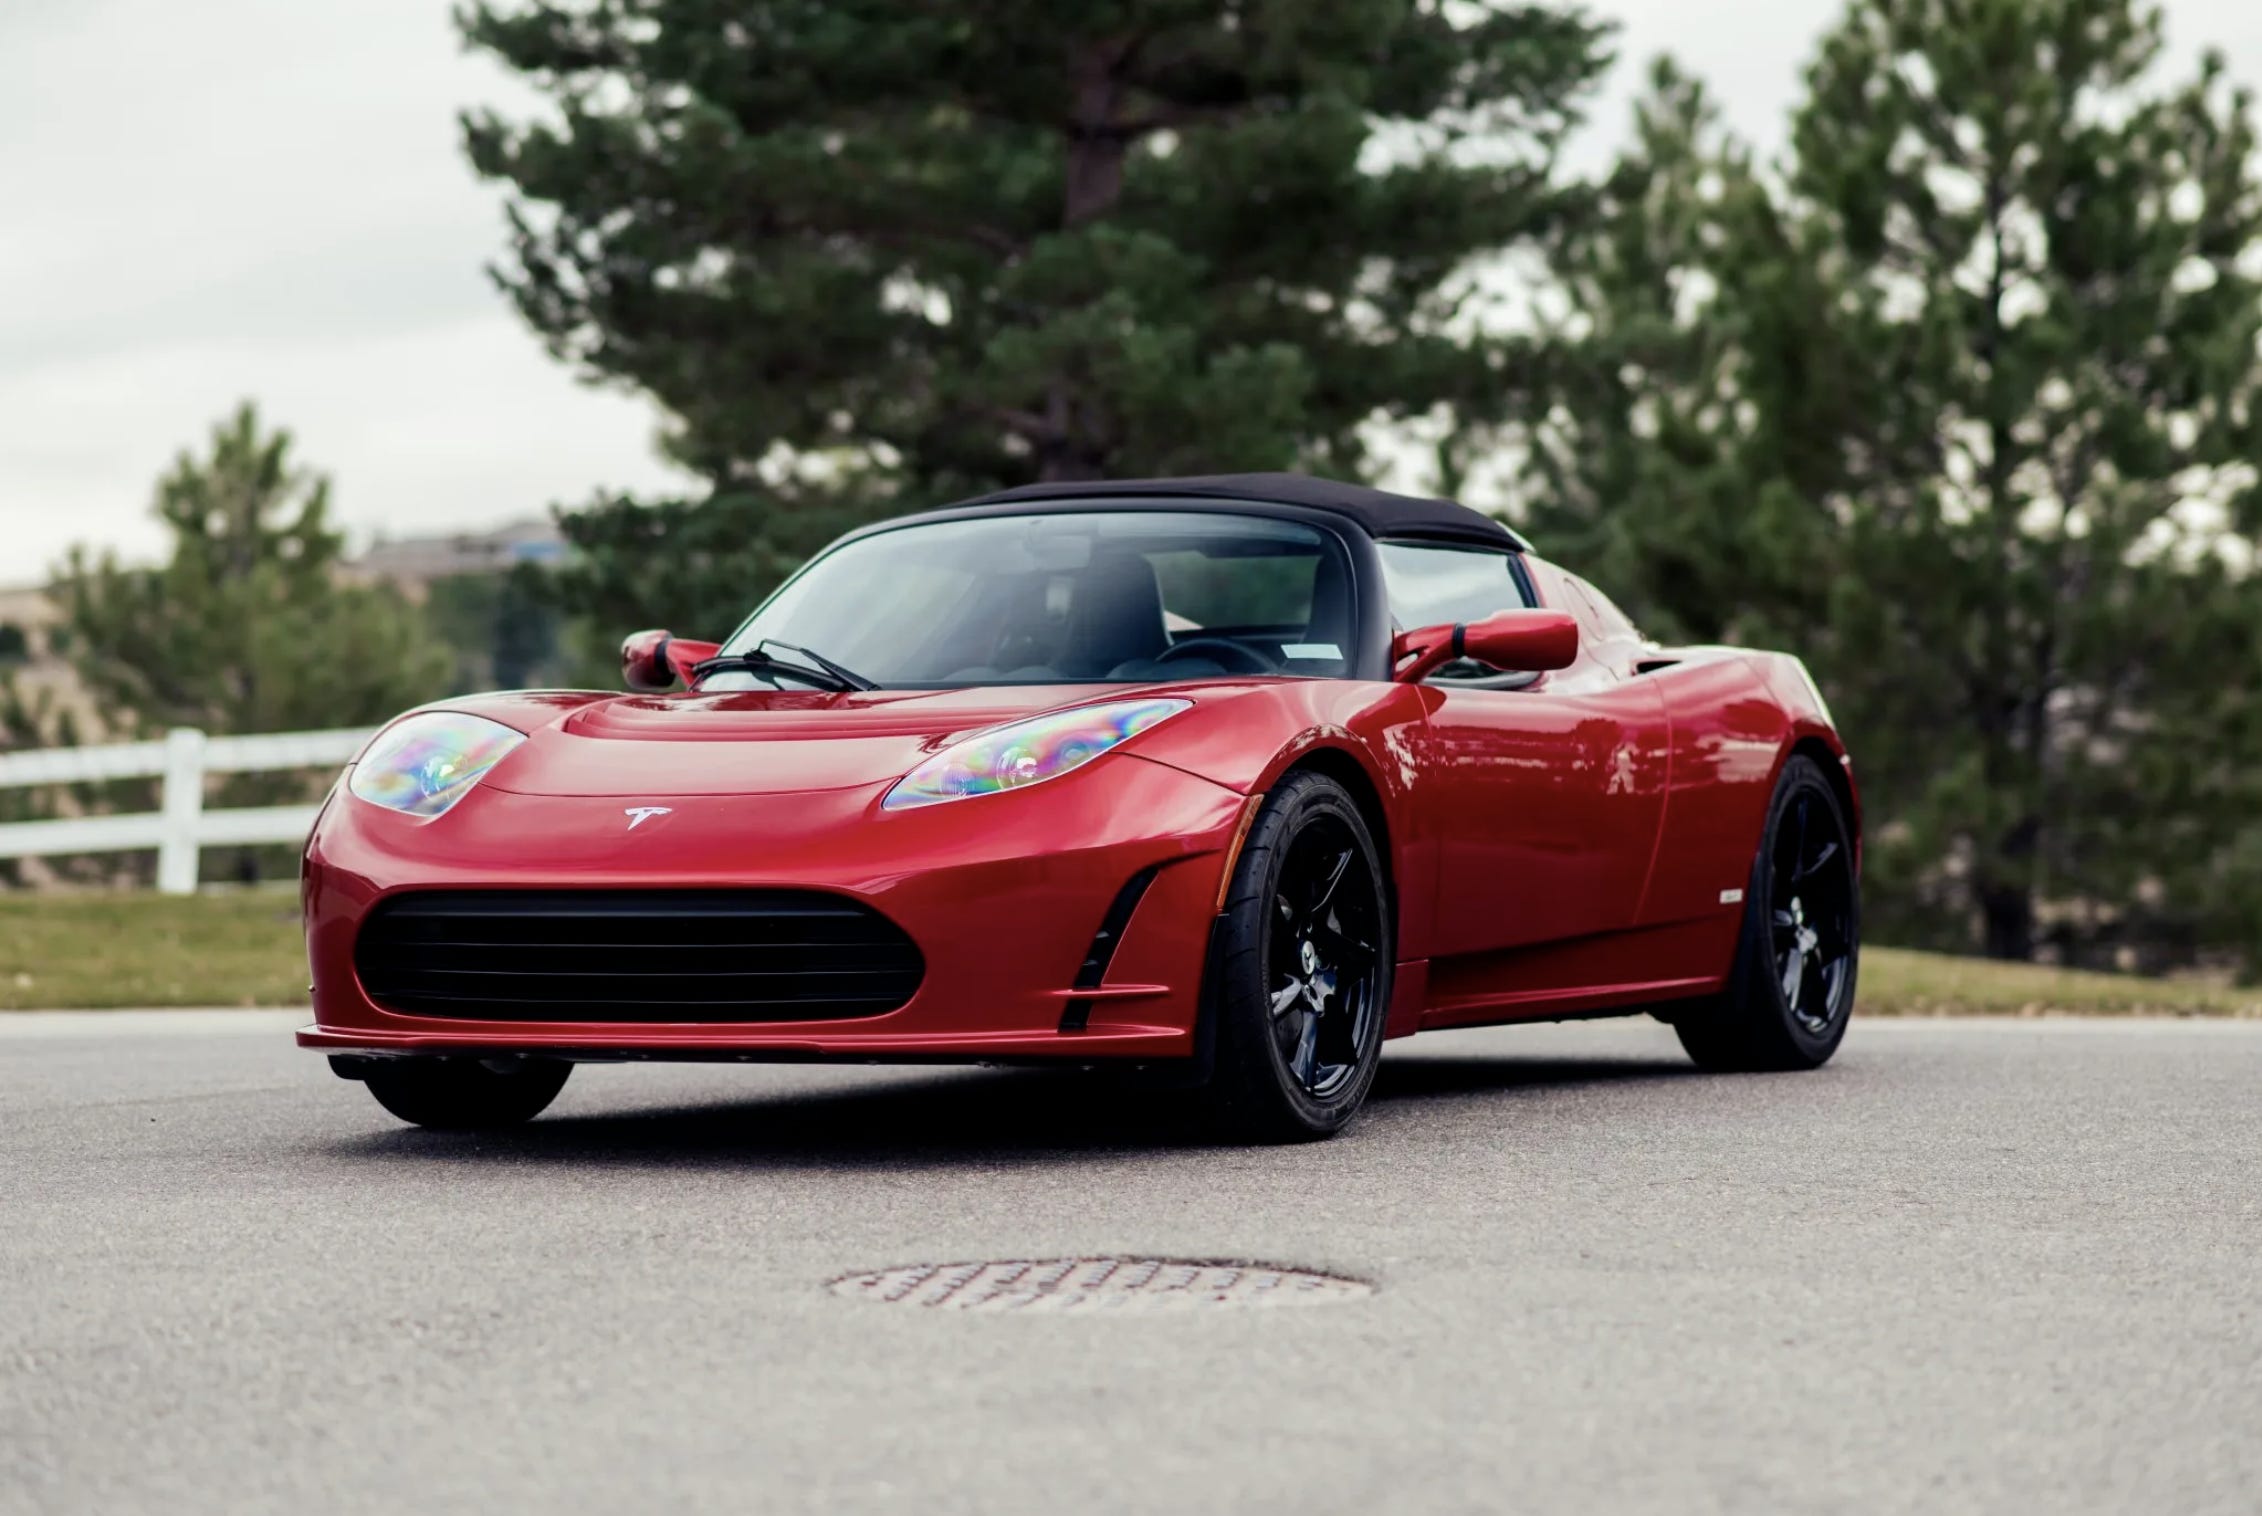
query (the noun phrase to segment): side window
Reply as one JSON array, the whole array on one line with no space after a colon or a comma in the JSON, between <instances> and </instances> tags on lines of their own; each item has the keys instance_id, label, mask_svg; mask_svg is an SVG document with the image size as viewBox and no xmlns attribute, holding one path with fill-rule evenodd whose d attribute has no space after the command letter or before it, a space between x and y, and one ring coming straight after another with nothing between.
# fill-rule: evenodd
<instances>
[{"instance_id":1,"label":"side window","mask_svg":"<svg viewBox=\"0 0 2262 1516\"><path fill-rule=\"evenodd\" d=\"M1580 586L1592 604L1599 624L1605 635L1640 641L1641 633L1628 616L1602 591L1590 583L1579 581Z\"/></svg>"},{"instance_id":2,"label":"side window","mask_svg":"<svg viewBox=\"0 0 2262 1516\"><path fill-rule=\"evenodd\" d=\"M1511 554L1481 549L1385 542L1378 544L1393 623L1400 630L1445 623L1478 620L1502 610L1528 608L1531 603L1515 573Z\"/></svg>"},{"instance_id":3,"label":"side window","mask_svg":"<svg viewBox=\"0 0 2262 1516\"><path fill-rule=\"evenodd\" d=\"M1529 608L1532 604L1511 554L1484 549L1383 541L1378 547L1394 630L1479 620L1503 610ZM1429 680L1442 683L1521 684L1529 681L1530 675L1504 672L1470 658L1443 665Z\"/></svg>"},{"instance_id":4,"label":"side window","mask_svg":"<svg viewBox=\"0 0 2262 1516\"><path fill-rule=\"evenodd\" d=\"M1574 575L1563 573L1561 581L1585 629L1584 640L1607 664L1625 671L1639 658L1641 648L1647 645L1640 632L1622 610L1597 588ZM1613 650L1606 653L1598 651L1606 648Z\"/></svg>"},{"instance_id":5,"label":"side window","mask_svg":"<svg viewBox=\"0 0 2262 1516\"><path fill-rule=\"evenodd\" d=\"M1562 604L1560 608L1570 612L1580 621L1582 641L1591 645L1607 635L1608 628L1590 587L1575 577L1566 573L1561 576Z\"/></svg>"}]
</instances>

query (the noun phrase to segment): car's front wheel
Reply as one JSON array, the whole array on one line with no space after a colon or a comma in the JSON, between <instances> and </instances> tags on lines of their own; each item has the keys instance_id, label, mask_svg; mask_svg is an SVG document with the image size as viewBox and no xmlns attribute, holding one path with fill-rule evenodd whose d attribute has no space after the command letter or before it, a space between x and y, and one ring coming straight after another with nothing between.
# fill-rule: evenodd
<instances>
[{"instance_id":1,"label":"car's front wheel","mask_svg":"<svg viewBox=\"0 0 2262 1516\"><path fill-rule=\"evenodd\" d=\"M1851 835L1843 809L1823 770L1807 756L1793 756L1778 779L1747 888L1737 958L1724 995L1682 1009L1673 1020L1682 1046L1701 1067L1719 1070L1795 1070L1816 1068L1831 1057L1844 1035L1853 1005L1859 960L1860 913L1859 882Z\"/></svg>"},{"instance_id":2,"label":"car's front wheel","mask_svg":"<svg viewBox=\"0 0 2262 1516\"><path fill-rule=\"evenodd\" d=\"M440 1056L383 1060L361 1075L371 1094L390 1114L417 1126L445 1130L486 1130L519 1125L534 1118L550 1105L565 1084L573 1065L562 1060L518 1057L489 1059Z\"/></svg>"},{"instance_id":3,"label":"car's front wheel","mask_svg":"<svg viewBox=\"0 0 2262 1516\"><path fill-rule=\"evenodd\" d=\"M1395 941L1383 862L1358 806L1343 786L1325 775L1302 770L1286 777L1265 800L1237 862L1212 950L1210 1012L1216 1019L1216 1066L1207 1091L1212 1109L1238 1134L1269 1142L1328 1137L1349 1122L1364 1101L1375 1077L1390 996Z\"/></svg>"}]
</instances>

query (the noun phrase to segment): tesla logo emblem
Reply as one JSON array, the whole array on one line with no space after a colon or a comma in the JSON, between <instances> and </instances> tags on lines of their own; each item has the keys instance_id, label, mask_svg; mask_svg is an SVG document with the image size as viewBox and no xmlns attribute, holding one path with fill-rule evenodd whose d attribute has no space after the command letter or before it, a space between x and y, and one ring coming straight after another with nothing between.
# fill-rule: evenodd
<instances>
[{"instance_id":1,"label":"tesla logo emblem","mask_svg":"<svg viewBox=\"0 0 2262 1516\"><path fill-rule=\"evenodd\" d=\"M628 830L633 831L650 818L672 813L672 808L663 806L647 806L641 807L627 808L624 812L630 819Z\"/></svg>"}]
</instances>

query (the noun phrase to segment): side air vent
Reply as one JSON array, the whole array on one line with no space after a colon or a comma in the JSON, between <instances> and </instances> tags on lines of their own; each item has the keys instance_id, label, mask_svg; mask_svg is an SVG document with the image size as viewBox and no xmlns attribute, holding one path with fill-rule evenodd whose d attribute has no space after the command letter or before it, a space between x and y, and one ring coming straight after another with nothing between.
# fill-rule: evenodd
<instances>
[{"instance_id":1,"label":"side air vent","mask_svg":"<svg viewBox=\"0 0 2262 1516\"><path fill-rule=\"evenodd\" d=\"M1078 990L1097 989L1101 984L1118 943L1142 897L1158 872L1158 866L1151 865L1132 875L1113 900L1090 944L1071 987ZM1087 1026L1091 1002L1083 999L1074 999L1065 1006L1059 1029L1064 1032L1081 1031Z\"/></svg>"},{"instance_id":2,"label":"side air vent","mask_svg":"<svg viewBox=\"0 0 2262 1516\"><path fill-rule=\"evenodd\" d=\"M925 968L917 947L898 926L855 900L811 891L467 891L407 893L383 902L366 919L356 943L356 970L373 1001L397 1013L465 1019L573 1022L775 1022L872 1016L900 1008L916 993Z\"/></svg>"}]
</instances>

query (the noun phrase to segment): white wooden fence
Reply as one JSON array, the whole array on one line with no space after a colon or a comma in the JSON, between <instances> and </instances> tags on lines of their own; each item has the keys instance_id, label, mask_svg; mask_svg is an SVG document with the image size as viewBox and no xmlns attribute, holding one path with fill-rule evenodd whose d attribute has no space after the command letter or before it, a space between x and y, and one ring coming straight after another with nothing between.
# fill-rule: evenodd
<instances>
[{"instance_id":1,"label":"white wooden fence","mask_svg":"<svg viewBox=\"0 0 2262 1516\"><path fill-rule=\"evenodd\" d=\"M157 887L166 894L193 894L197 883L199 849L208 846L301 842L320 808L308 805L205 810L203 801L205 775L339 766L351 759L371 734L362 729L219 737L191 728L176 728L162 740L97 747L42 749L0 755L0 789L72 784L162 776L161 807L158 812L0 824L0 858L158 849Z\"/></svg>"}]
</instances>

